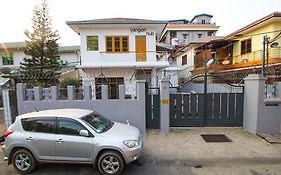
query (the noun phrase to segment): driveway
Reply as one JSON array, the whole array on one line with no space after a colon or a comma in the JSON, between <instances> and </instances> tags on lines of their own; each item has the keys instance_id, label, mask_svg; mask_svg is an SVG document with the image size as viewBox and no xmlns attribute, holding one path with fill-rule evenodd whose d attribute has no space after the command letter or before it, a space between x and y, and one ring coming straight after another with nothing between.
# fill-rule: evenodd
<instances>
[{"instance_id":1,"label":"driveway","mask_svg":"<svg viewBox=\"0 0 281 175\"><path fill-rule=\"evenodd\" d=\"M281 144L271 144L267 142L259 137L239 128L189 128L187 129L181 129L171 130L171 134L163 135L156 130L152 130L148 131L144 139L144 152L138 162L128 165L123 174L128 175L148 175L152 174L171 175L169 174L178 175L184 174L193 175L225 175L229 174L234 175L276 175L281 174ZM55 173L58 175L90 175L97 174L97 171L89 165L69 165L43 164L31 175L47 175ZM201 138L200 134L224 134L233 142L217 143L207 143ZM12 166L7 167L7 163L2 161L4 155L0 155L0 175L17 175Z\"/></svg>"}]
</instances>

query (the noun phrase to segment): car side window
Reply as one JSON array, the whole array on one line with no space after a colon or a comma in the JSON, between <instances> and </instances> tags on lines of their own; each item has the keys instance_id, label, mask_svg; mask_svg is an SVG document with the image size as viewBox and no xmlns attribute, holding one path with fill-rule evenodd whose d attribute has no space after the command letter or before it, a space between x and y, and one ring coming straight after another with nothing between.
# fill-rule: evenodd
<instances>
[{"instance_id":1,"label":"car side window","mask_svg":"<svg viewBox=\"0 0 281 175\"><path fill-rule=\"evenodd\" d=\"M42 117L38 118L34 118L29 131L33 132L46 133L55 133L55 118L45 118Z\"/></svg>"},{"instance_id":2,"label":"car side window","mask_svg":"<svg viewBox=\"0 0 281 175\"><path fill-rule=\"evenodd\" d=\"M25 131L30 131L32 124L33 120L34 122L33 118L24 118L22 119L21 120L22 126Z\"/></svg>"},{"instance_id":3,"label":"car side window","mask_svg":"<svg viewBox=\"0 0 281 175\"><path fill-rule=\"evenodd\" d=\"M79 136L80 131L83 130L87 130L82 124L72 119L68 119L64 118L63 119L59 118L58 121L58 134L69 135Z\"/></svg>"}]
</instances>

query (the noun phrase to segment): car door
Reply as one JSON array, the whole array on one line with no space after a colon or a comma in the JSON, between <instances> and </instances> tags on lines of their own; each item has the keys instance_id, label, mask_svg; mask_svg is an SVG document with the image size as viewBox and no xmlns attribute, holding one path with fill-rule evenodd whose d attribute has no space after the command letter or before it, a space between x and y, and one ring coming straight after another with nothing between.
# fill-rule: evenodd
<instances>
[{"instance_id":1,"label":"car door","mask_svg":"<svg viewBox=\"0 0 281 175\"><path fill-rule=\"evenodd\" d=\"M23 125L27 125L28 128L25 128L27 132L26 132L24 140L26 146L30 148L35 155L36 156L41 160L55 160L55 145L56 141L55 136L55 132L56 118L54 117L39 117L37 118L33 118L23 119L22 121Z\"/></svg>"},{"instance_id":2,"label":"car door","mask_svg":"<svg viewBox=\"0 0 281 175\"><path fill-rule=\"evenodd\" d=\"M80 130L88 130L81 123L73 119L69 118L63 118L59 117L57 121L58 125L58 129L56 137L56 160L61 161L68 161L87 162L91 162L94 149L93 138L92 136L87 137L79 135Z\"/></svg>"}]
</instances>

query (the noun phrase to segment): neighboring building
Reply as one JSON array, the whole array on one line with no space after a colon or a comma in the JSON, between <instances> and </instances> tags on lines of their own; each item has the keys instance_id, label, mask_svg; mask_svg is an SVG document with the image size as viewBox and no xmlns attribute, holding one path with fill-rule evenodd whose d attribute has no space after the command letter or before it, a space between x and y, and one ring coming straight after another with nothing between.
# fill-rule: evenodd
<instances>
[{"instance_id":1,"label":"neighboring building","mask_svg":"<svg viewBox=\"0 0 281 175\"><path fill-rule=\"evenodd\" d=\"M99 98L101 84L109 84L109 97L113 99L118 97L118 85L125 84L126 89L125 90L126 95L135 97L136 93L135 84L136 80L147 80L150 86L157 86L157 69L160 69L169 65L169 61L157 61L156 54L156 38L157 36L167 23L167 21L150 20L142 19L120 18L110 18L108 19L98 19L82 21L68 21L66 22L76 33L80 35L81 43L81 65L77 68L80 68L83 81L85 84L89 83L95 86L97 98Z\"/></svg>"},{"instance_id":2,"label":"neighboring building","mask_svg":"<svg viewBox=\"0 0 281 175\"><path fill-rule=\"evenodd\" d=\"M169 22L161 33L160 37L159 38L159 42L172 45L185 45L191 42L193 42L203 37L208 36L215 36L219 28L215 23L211 23L211 18L214 16L207 14L201 14L194 16L194 18L190 21L184 19L180 20L175 20L169 21Z\"/></svg>"},{"instance_id":3,"label":"neighboring building","mask_svg":"<svg viewBox=\"0 0 281 175\"><path fill-rule=\"evenodd\" d=\"M175 61L179 71L178 76L180 84L184 83L187 80L192 76L191 72L193 71L194 67L202 66L202 65L201 61L196 59L199 54L200 56L201 50L197 48L199 48L205 44L208 43L222 39L224 37L212 36L205 36L207 37L203 37L186 45L175 50L175 51L171 56L171 58Z\"/></svg>"},{"instance_id":4,"label":"neighboring building","mask_svg":"<svg viewBox=\"0 0 281 175\"><path fill-rule=\"evenodd\" d=\"M23 58L28 57L24 52L24 47L25 49L26 43L24 42L10 42L8 43L0 43L0 71L2 71L4 67L5 68L9 68L10 70L14 70L20 68L20 64L23 60ZM65 65L71 66L79 64L80 60L80 50L79 46L60 46L58 50L59 52L59 56Z\"/></svg>"},{"instance_id":5,"label":"neighboring building","mask_svg":"<svg viewBox=\"0 0 281 175\"><path fill-rule=\"evenodd\" d=\"M224 38L224 40L217 41L212 43L208 43L204 46L205 50L202 50L202 54L197 56L196 60L206 61L213 57L215 60L215 64L212 65L207 69L214 73L231 77L235 77L240 80L244 78L248 73L255 72L261 72L262 66L262 59L264 54L265 62L266 66L265 67L268 75L272 74L273 77L280 77L281 63L281 12L275 12L258 20L230 34ZM196 74L203 71L203 65L202 65L194 69L193 73ZM265 44L263 41L264 36L266 40Z\"/></svg>"}]
</instances>

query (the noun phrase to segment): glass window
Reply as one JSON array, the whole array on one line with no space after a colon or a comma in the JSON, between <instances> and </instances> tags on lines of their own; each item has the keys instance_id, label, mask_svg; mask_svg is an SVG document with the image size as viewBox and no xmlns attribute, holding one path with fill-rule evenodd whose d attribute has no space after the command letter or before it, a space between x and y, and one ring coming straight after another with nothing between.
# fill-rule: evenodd
<instances>
[{"instance_id":1,"label":"glass window","mask_svg":"<svg viewBox=\"0 0 281 175\"><path fill-rule=\"evenodd\" d=\"M114 38L115 48L115 52L120 52L121 51L120 46L120 37L116 37Z\"/></svg>"},{"instance_id":2,"label":"glass window","mask_svg":"<svg viewBox=\"0 0 281 175\"><path fill-rule=\"evenodd\" d=\"M41 118L37 118L33 120L32 125L30 129L30 131L34 132L47 133L54 133L55 127L55 119L47 118L43 118L39 117Z\"/></svg>"},{"instance_id":3,"label":"glass window","mask_svg":"<svg viewBox=\"0 0 281 175\"><path fill-rule=\"evenodd\" d=\"M70 135L76 135L78 136L81 130L86 130L86 128L78 122L72 119L59 119L58 126L58 132L59 134Z\"/></svg>"},{"instance_id":4,"label":"glass window","mask_svg":"<svg viewBox=\"0 0 281 175\"><path fill-rule=\"evenodd\" d=\"M114 122L111 121L100 114L96 113L92 113L86 116L82 117L83 122L84 121L92 128L98 133L102 133L107 131L108 130L113 126Z\"/></svg>"},{"instance_id":5,"label":"glass window","mask_svg":"<svg viewBox=\"0 0 281 175\"><path fill-rule=\"evenodd\" d=\"M128 37L122 37L122 47L123 45L122 49L123 47L123 52L128 52Z\"/></svg>"},{"instance_id":6,"label":"glass window","mask_svg":"<svg viewBox=\"0 0 281 175\"><path fill-rule=\"evenodd\" d=\"M25 119L21 119L22 126L25 131L30 131L32 125L33 119L34 118L23 118Z\"/></svg>"},{"instance_id":7,"label":"glass window","mask_svg":"<svg viewBox=\"0 0 281 175\"><path fill-rule=\"evenodd\" d=\"M108 52L112 52L112 40L113 42L112 37L106 37L106 51Z\"/></svg>"},{"instance_id":8,"label":"glass window","mask_svg":"<svg viewBox=\"0 0 281 175\"><path fill-rule=\"evenodd\" d=\"M183 55L185 56L182 56L182 65L186 65L187 63L187 55Z\"/></svg>"},{"instance_id":9,"label":"glass window","mask_svg":"<svg viewBox=\"0 0 281 175\"><path fill-rule=\"evenodd\" d=\"M98 51L99 47L98 49L98 36L87 36L87 50L90 51Z\"/></svg>"},{"instance_id":10,"label":"glass window","mask_svg":"<svg viewBox=\"0 0 281 175\"><path fill-rule=\"evenodd\" d=\"M4 53L2 56L2 64L5 65L14 65L14 61L13 54L11 53Z\"/></svg>"},{"instance_id":11,"label":"glass window","mask_svg":"<svg viewBox=\"0 0 281 175\"><path fill-rule=\"evenodd\" d=\"M106 52L114 52L112 53L116 52L117 53L128 52L129 48L128 50L128 36L107 36L106 39Z\"/></svg>"},{"instance_id":12,"label":"glass window","mask_svg":"<svg viewBox=\"0 0 281 175\"><path fill-rule=\"evenodd\" d=\"M243 54L251 52L251 39L246 39L248 40L241 41L241 54Z\"/></svg>"}]
</instances>

